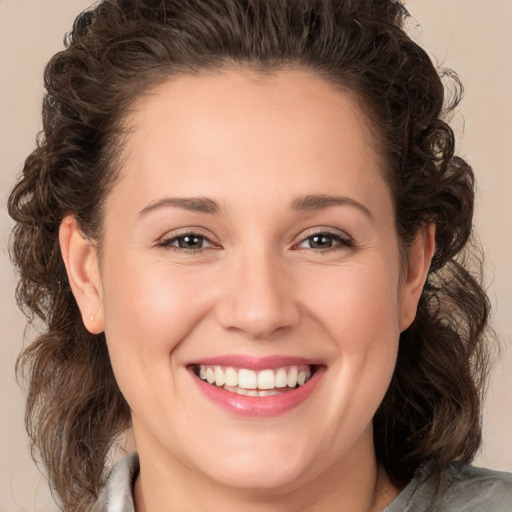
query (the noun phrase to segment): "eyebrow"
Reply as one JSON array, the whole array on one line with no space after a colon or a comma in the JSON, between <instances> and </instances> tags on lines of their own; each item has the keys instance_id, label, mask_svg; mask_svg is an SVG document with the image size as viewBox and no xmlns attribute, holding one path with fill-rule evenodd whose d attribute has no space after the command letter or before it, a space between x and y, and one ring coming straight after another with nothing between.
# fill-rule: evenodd
<instances>
[{"instance_id":1,"label":"eyebrow","mask_svg":"<svg viewBox=\"0 0 512 512\"><path fill-rule=\"evenodd\" d=\"M347 197L326 195L308 195L297 198L293 201L292 206L293 209L299 211L313 211L328 208L334 206L351 206L356 208L363 212L368 217L372 220L373 216L367 207L355 200Z\"/></svg>"},{"instance_id":2,"label":"eyebrow","mask_svg":"<svg viewBox=\"0 0 512 512\"><path fill-rule=\"evenodd\" d=\"M195 212L210 214L218 214L220 211L220 207L217 202L211 199L203 197L189 197L185 198L175 197L168 197L157 201L148 205L139 212L139 216L147 215L149 212L166 207L176 207Z\"/></svg>"},{"instance_id":3,"label":"eyebrow","mask_svg":"<svg viewBox=\"0 0 512 512\"><path fill-rule=\"evenodd\" d=\"M189 197L185 198L175 197L169 197L158 200L142 209L139 213L139 216L143 216L154 210L167 207L176 207L195 212L210 214L216 214L220 213L220 207L218 203L210 198L202 197ZM325 195L306 195L295 199L292 204L292 208L297 211L311 211L324 209L335 206L351 206L357 208L370 218L374 218L369 209L357 201L348 197Z\"/></svg>"}]
</instances>

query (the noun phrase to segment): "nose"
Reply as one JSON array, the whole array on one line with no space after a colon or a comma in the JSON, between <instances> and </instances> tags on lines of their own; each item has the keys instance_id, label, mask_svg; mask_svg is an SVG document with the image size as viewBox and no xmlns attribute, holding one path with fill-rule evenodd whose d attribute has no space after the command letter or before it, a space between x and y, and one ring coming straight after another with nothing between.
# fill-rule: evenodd
<instances>
[{"instance_id":1,"label":"nose","mask_svg":"<svg viewBox=\"0 0 512 512\"><path fill-rule=\"evenodd\" d=\"M247 337L254 340L268 340L274 337L277 333L292 328L298 324L300 316L300 309L293 292L293 276L286 263L268 253L259 250L259 254L254 253L240 257L232 263L222 285L224 292L223 298L218 305L218 319L221 326L228 330L241 332Z\"/></svg>"}]
</instances>

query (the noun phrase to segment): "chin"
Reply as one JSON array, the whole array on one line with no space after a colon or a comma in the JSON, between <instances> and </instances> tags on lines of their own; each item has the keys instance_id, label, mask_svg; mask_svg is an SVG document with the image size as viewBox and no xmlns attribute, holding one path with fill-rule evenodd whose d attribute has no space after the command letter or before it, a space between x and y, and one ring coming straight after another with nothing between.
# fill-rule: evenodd
<instances>
[{"instance_id":1,"label":"chin","mask_svg":"<svg viewBox=\"0 0 512 512\"><path fill-rule=\"evenodd\" d=\"M209 478L224 486L249 492L254 491L259 493L264 492L269 494L273 494L290 490L302 484L305 479L307 479L303 469L299 466L291 464L284 464L269 457L261 458L252 457L246 464L239 461L233 464L227 460L215 467L211 467L207 469Z\"/></svg>"},{"instance_id":2,"label":"chin","mask_svg":"<svg viewBox=\"0 0 512 512\"><path fill-rule=\"evenodd\" d=\"M231 443L231 449L219 449L220 443L215 445L210 455L205 453L197 470L201 472L209 479L227 487L248 491L266 491L270 494L287 491L302 484L312 477L314 456L317 451L308 443L301 448L300 438L290 443L291 436L278 435L271 439L272 434L265 435L248 436L244 441ZM218 454L225 453L224 457Z\"/></svg>"}]
</instances>

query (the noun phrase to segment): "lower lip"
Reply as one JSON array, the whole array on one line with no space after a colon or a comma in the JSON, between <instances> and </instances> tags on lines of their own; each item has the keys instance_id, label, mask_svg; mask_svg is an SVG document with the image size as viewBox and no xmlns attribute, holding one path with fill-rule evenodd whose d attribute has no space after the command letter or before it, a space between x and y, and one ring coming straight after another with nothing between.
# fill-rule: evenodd
<instances>
[{"instance_id":1,"label":"lower lip","mask_svg":"<svg viewBox=\"0 0 512 512\"><path fill-rule=\"evenodd\" d=\"M250 397L231 392L207 383L199 378L191 371L194 380L208 399L220 407L236 415L250 417L272 417L282 415L303 403L307 400L315 388L325 372L325 368L320 366L305 384L297 388L275 395L264 397Z\"/></svg>"}]
</instances>

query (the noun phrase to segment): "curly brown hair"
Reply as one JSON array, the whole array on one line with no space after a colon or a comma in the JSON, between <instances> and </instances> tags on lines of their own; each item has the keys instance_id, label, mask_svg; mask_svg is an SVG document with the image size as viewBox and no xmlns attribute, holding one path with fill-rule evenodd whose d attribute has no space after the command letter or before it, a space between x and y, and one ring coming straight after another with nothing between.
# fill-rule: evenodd
<instances>
[{"instance_id":1,"label":"curly brown hair","mask_svg":"<svg viewBox=\"0 0 512 512\"><path fill-rule=\"evenodd\" d=\"M118 159L123 142L123 122L137 99L149 89L179 73L195 74L229 65L244 66L263 72L291 66L308 70L356 94L375 127L380 150L386 164L385 175L394 197L398 235L405 252L421 226L434 222L436 229L436 250L414 322L401 336L396 370L385 399L374 417L374 436L378 458L396 484L406 482L421 463L432 461L441 467L455 459L470 462L481 444L481 399L489 363L486 330L489 305L478 267L473 271L466 254L472 228L474 177L469 164L454 155L454 137L445 117L456 105L463 89L453 73L450 77L458 92L447 102L442 80L426 53L405 34L406 11L399 1L386 0L104 0L78 17L63 49L46 66L42 130L35 150L27 159L20 179L9 197L9 213L17 221L13 233L12 256L20 275L16 298L32 322L39 317L45 329L21 354L17 366L29 382L26 421L34 455L44 463L52 486L65 511L84 511L104 483L108 454L116 437L130 426L130 411L113 377L104 334L94 335L86 330L68 282L59 247L58 230L64 216L74 214L84 235L101 242L102 207L120 167Z\"/></svg>"}]
</instances>

